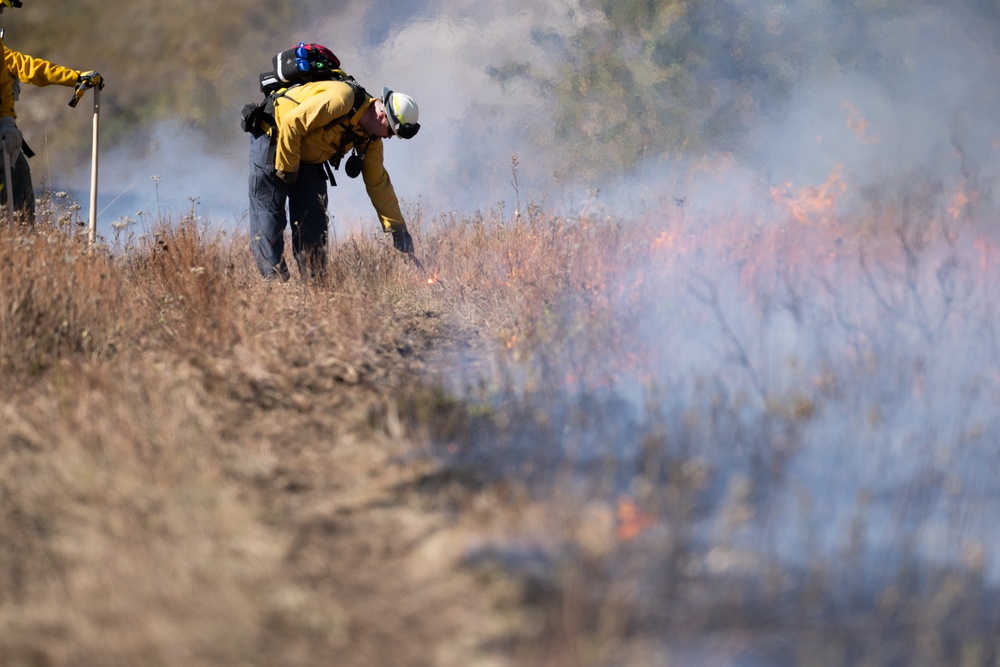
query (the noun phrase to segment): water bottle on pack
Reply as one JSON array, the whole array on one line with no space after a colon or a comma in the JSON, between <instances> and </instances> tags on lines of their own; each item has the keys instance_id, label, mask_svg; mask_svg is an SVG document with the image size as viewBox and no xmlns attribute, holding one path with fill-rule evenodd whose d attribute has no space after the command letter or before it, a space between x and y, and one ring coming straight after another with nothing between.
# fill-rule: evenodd
<instances>
[{"instance_id":1,"label":"water bottle on pack","mask_svg":"<svg viewBox=\"0 0 1000 667\"><path fill-rule=\"evenodd\" d=\"M332 51L319 44L300 42L297 46L278 53L272 59L273 70L260 74L260 86L263 93L268 94L277 90L312 81L337 78L345 75L340 70L340 61Z\"/></svg>"}]
</instances>

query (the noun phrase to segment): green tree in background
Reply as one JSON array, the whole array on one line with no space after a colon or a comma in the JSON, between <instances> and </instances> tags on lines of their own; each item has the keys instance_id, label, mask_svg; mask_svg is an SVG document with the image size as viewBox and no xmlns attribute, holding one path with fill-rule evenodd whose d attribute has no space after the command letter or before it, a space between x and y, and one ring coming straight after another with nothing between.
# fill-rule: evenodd
<instances>
[{"instance_id":1,"label":"green tree in background","mask_svg":"<svg viewBox=\"0 0 1000 667\"><path fill-rule=\"evenodd\" d=\"M538 42L554 41L569 55L552 78L551 91L558 103L556 140L576 172L583 168L593 174L630 168L642 159L708 151L745 152L767 149L761 127L779 122L796 87L803 83L822 83L845 73L859 72L890 85L914 76L908 67L923 42L912 19L925 10L941 11L941 4L931 0L593 0L602 21L587 26L567 41L539 32ZM1000 3L996 0L959 0L947 10L967 13L970 23L996 26L1000 20ZM933 27L933 16L924 25Z\"/></svg>"}]
</instances>

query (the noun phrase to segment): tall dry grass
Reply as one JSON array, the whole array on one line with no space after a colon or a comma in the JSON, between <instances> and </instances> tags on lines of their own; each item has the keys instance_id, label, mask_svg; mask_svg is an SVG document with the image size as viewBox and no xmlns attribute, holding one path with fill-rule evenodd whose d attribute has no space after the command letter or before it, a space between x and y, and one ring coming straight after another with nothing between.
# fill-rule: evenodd
<instances>
[{"instance_id":1,"label":"tall dry grass","mask_svg":"<svg viewBox=\"0 0 1000 667\"><path fill-rule=\"evenodd\" d=\"M604 665L747 663L783 664L991 664L996 661L997 591L988 574L993 557L971 521L993 505L977 478L947 462L971 460L980 467L995 425L983 413L990 375L964 380L965 363L936 364L924 354L939 345L991 341L992 244L959 221L876 230L755 220L736 215L699 219L676 207L638 221L558 216L534 207L512 217L501 210L428 220L412 215L420 263L404 260L380 234L355 234L332 247L328 283L263 283L254 271L242 232L211 233L193 218L163 224L123 247L90 250L54 217L33 231L0 229L0 664L195 665L435 664ZM940 429L928 377L967 393L958 431ZM943 565L918 555L940 528L939 506L957 513L954 554ZM822 506L855 494L845 535L835 531ZM879 539L866 526L879 512L895 518ZM878 466L902 470L883 488L869 476ZM811 550L804 565L781 550L799 541ZM996 350L987 346L981 369L997 364ZM901 441L914 455L897 461Z\"/></svg>"},{"instance_id":2,"label":"tall dry grass","mask_svg":"<svg viewBox=\"0 0 1000 667\"><path fill-rule=\"evenodd\" d=\"M370 429L368 408L353 413L337 391L395 379L398 370L380 367L379 356L403 344L405 324L393 314L412 275L378 238L358 238L334 260L335 289L262 282L250 263L245 236L211 234L191 220L161 224L123 249L93 248L54 220L40 220L36 229L0 229L0 404L4 415L0 439L0 664L308 664L343 641L343 612L338 603L301 586L283 562L291 537L280 524L281 507L258 496L256 488L279 475L281 442L303 438L295 423L332 422L330 430Z\"/></svg>"},{"instance_id":3,"label":"tall dry grass","mask_svg":"<svg viewBox=\"0 0 1000 667\"><path fill-rule=\"evenodd\" d=\"M438 394L436 362L463 350L480 360L484 349L541 349L557 343L567 305L561 300L582 277L569 271L579 261L603 273L600 247L587 241L593 230L538 213L507 221L496 213L470 220L451 218L423 235L419 215L414 223L424 263L408 262L388 247L382 235L354 235L332 249L328 284L265 283L255 274L242 233L211 234L193 218L158 225L127 243L92 249L54 214L31 229L0 229L3 382L0 457L3 466L0 565L0 656L6 664L315 664L316 656L349 645L343 602L305 589L286 560L296 532L284 523L291 509L263 488L303 488L334 472L296 469L289 457L302 445L319 447L320 457L344 466L342 437L371 445L404 433L396 407L416 398L450 419L465 409ZM413 408L403 414L416 432L428 432ZM364 479L365 465L340 471ZM293 658L279 651L294 645ZM344 398L353 389L365 397Z\"/></svg>"}]
</instances>

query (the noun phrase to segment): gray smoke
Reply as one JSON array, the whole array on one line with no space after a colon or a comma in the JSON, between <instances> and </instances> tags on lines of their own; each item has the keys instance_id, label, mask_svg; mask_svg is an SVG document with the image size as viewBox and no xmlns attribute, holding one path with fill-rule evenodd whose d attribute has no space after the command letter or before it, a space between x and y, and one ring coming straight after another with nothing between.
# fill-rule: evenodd
<instances>
[{"instance_id":1,"label":"gray smoke","mask_svg":"<svg viewBox=\"0 0 1000 667\"><path fill-rule=\"evenodd\" d=\"M830 0L736 0L689 9L689 15L710 11L735 15L731 36L697 34L698 23L662 22L665 44L693 44L704 49L688 64L693 77L684 90L652 91L664 108L674 105L705 116L707 133L695 154L677 152L654 139L636 167L585 182L559 169L575 138L553 141L557 103L551 89L581 52L576 36L584 29L608 34L609 22L591 1L579 0L493 4L430 0L424 2L318 3L283 35L269 35L267 44L293 44L300 40L322 42L337 51L347 70L373 93L385 85L411 94L420 103L423 129L415 141L391 141L385 155L400 198L430 211L467 211L532 200L571 212L596 199L607 210L628 216L683 196L690 206L717 205L739 190L748 172L766 188L788 182L801 186L822 184L838 164L852 191L842 202L870 199L917 180L940 183L971 178L986 184L997 172L992 121L1000 107L1000 96L990 84L997 75L996 21L961 2L869 11L862 22L849 4ZM168 211L186 211L195 198L203 215L230 224L244 215L246 137L236 128L239 107L256 98L256 77L273 55L250 30L246 44L232 46L238 52L260 52L242 61L242 71L208 71L199 75L246 79L246 99L234 99L214 113L234 120L226 137L213 137L211 153L197 129L178 125L139 129L130 145L103 145L101 207L105 222L146 209L154 199ZM361 185L343 178L331 197L338 224L371 229L375 221ZM47 164L44 181L52 186L85 194L90 184L86 156L77 156L80 168ZM733 187L700 184L694 166L724 154L736 175ZM772 43L789 49L762 58L762 71L744 72L738 54ZM642 61L639 37L625 37L618 46L625 61ZM70 120L88 132L86 112L77 110ZM518 155L518 192L512 186L512 157ZM24 105L27 110L39 94L32 92ZM982 187L980 204L991 197Z\"/></svg>"},{"instance_id":2,"label":"gray smoke","mask_svg":"<svg viewBox=\"0 0 1000 667\"><path fill-rule=\"evenodd\" d=\"M555 70L555 56L536 44L531 29L539 24L568 38L591 15L577 4L516 2L496 8L487 3L428 2L420 4L380 2L333 9L326 7L289 30L282 43L319 42L336 51L346 70L374 95L386 86L412 95L420 104L422 131L414 141L389 141L386 152L387 166L401 200L429 211L468 211L515 199L511 172L513 155L519 155L522 200L547 196L544 176L551 173L551 162L536 148L535 137L551 130L552 103L522 79L501 86L489 71L513 60L533 62L541 71ZM189 210L191 200L197 200L202 217L228 225L245 217L246 137L237 127L237 113L244 102L257 101L256 76L269 67L272 53L262 51L236 75L247 79L248 98L216 112L233 117L232 131L223 148L207 154L197 130L174 123L140 132L127 145L103 146L101 177L102 226L121 216L134 217L158 204L160 211L176 216ZM362 185L341 175L330 197L338 231L378 229ZM89 170L82 168L74 171L69 189L84 195L89 184ZM52 182L65 183L66 173L55 172Z\"/></svg>"},{"instance_id":3,"label":"gray smoke","mask_svg":"<svg viewBox=\"0 0 1000 667\"><path fill-rule=\"evenodd\" d=\"M710 553L716 545L806 567L812 562L828 563L848 589L884 586L909 565L977 569L992 586L1000 582L1000 546L989 520L1000 506L989 482L997 468L993 448L1000 426L993 405L1000 392L1000 361L992 289L998 278L993 183L998 174L996 118L1000 103L996 22L960 6L930 4L908 11L885 9L845 28L847 2L728 2L771 38L810 46L800 53L778 100L761 96L775 87L773 79L725 80L729 51L721 51L698 71L715 94L698 99L745 112L746 136L726 137L726 149L690 155L650 154L634 171L606 179L586 214L638 217L661 225L677 242L622 282L643 285L640 325L656 368L655 395L642 379L619 374L614 398L632 405L623 421L665 416L669 443L686 443L726 485L745 478L756 497L752 520L734 530L715 514L697 528ZM510 112L509 143L498 144L487 161L499 171L517 140L547 132L548 115ZM625 460L640 448L640 437L604 444ZM557 185L540 170L536 194L552 197ZM470 118L476 106L456 101L455 117ZM608 374L613 377L616 355L607 353ZM841 556L849 550L854 560L844 569ZM543 153L536 162L552 166Z\"/></svg>"}]
</instances>

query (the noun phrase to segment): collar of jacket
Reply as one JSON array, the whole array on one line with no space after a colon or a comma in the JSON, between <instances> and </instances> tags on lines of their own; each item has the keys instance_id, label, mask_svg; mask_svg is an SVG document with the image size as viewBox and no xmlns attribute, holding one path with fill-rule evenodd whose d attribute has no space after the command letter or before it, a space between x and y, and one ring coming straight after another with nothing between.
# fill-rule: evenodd
<instances>
[{"instance_id":1,"label":"collar of jacket","mask_svg":"<svg viewBox=\"0 0 1000 667\"><path fill-rule=\"evenodd\" d=\"M353 127L364 133L367 137L367 133L363 130L360 123L361 119L366 111L374 103L375 98L369 96L368 99L359 106L357 112L350 116L350 118L346 121Z\"/></svg>"}]
</instances>

